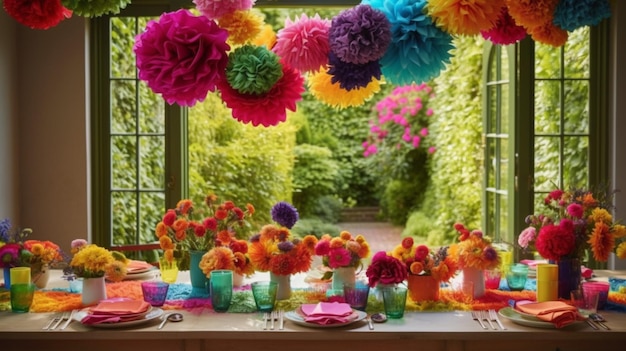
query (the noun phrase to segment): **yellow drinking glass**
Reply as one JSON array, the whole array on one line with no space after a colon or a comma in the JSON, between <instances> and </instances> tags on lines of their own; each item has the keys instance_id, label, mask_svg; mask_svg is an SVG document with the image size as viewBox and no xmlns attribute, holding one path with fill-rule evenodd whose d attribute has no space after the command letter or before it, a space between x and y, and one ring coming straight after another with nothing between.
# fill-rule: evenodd
<instances>
[{"instance_id":1,"label":"yellow drinking glass","mask_svg":"<svg viewBox=\"0 0 626 351\"><path fill-rule=\"evenodd\" d=\"M171 262L164 257L159 258L159 267L162 281L168 283L175 283L177 279L178 273L178 269L177 262L174 258Z\"/></svg>"}]
</instances>

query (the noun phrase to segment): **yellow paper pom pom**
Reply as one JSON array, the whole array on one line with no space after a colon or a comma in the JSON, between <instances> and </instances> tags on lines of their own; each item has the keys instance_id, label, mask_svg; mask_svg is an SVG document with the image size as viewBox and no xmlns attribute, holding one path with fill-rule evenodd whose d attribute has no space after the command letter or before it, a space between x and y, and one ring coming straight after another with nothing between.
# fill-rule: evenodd
<instances>
[{"instance_id":1,"label":"yellow paper pom pom","mask_svg":"<svg viewBox=\"0 0 626 351\"><path fill-rule=\"evenodd\" d=\"M317 73L311 74L308 79L308 84L311 92L315 98L328 105L340 109L353 106L360 106L380 90L380 81L374 78L366 87L355 89L348 91L340 87L340 84L331 82L331 77L326 70Z\"/></svg>"},{"instance_id":2,"label":"yellow paper pom pom","mask_svg":"<svg viewBox=\"0 0 626 351\"><path fill-rule=\"evenodd\" d=\"M428 10L430 15L434 20L435 24L450 34L461 35L475 35L479 34L481 30L488 30L495 26L497 20L504 5L504 0L478 0L474 1L458 0L428 0Z\"/></svg>"},{"instance_id":3,"label":"yellow paper pom pom","mask_svg":"<svg viewBox=\"0 0 626 351\"><path fill-rule=\"evenodd\" d=\"M245 11L234 11L233 13L227 14L220 18L218 22L220 26L228 31L228 43L235 45L242 45L247 43L259 35L263 21L262 17L250 9Z\"/></svg>"},{"instance_id":4,"label":"yellow paper pom pom","mask_svg":"<svg viewBox=\"0 0 626 351\"><path fill-rule=\"evenodd\" d=\"M268 49L271 50L275 44L277 39L276 34L271 25L265 24L261 29L260 33L252 40L251 44L258 46L264 46Z\"/></svg>"},{"instance_id":5,"label":"yellow paper pom pom","mask_svg":"<svg viewBox=\"0 0 626 351\"><path fill-rule=\"evenodd\" d=\"M568 32L562 29L555 26L551 21L541 26L535 27L529 30L529 34L531 35L532 39L538 42L556 47L562 46L567 42L568 36Z\"/></svg>"}]
</instances>

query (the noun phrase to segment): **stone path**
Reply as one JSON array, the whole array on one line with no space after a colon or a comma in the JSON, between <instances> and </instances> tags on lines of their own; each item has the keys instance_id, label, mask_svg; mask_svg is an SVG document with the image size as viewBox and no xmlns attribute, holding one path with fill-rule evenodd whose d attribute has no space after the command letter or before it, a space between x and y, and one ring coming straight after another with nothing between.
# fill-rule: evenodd
<instances>
[{"instance_id":1,"label":"stone path","mask_svg":"<svg viewBox=\"0 0 626 351\"><path fill-rule=\"evenodd\" d=\"M385 222L346 222L336 224L341 230L345 230L349 232L354 236L360 234L364 236L366 240L370 245L372 255L379 251L390 251L401 242L401 234L404 227L397 227Z\"/></svg>"}]
</instances>

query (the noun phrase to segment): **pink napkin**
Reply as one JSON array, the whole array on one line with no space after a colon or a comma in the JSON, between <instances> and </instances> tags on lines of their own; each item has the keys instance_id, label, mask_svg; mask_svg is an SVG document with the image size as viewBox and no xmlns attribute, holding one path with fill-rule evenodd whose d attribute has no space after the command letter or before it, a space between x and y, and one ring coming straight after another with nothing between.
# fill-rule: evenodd
<instances>
[{"instance_id":1,"label":"pink napkin","mask_svg":"<svg viewBox=\"0 0 626 351\"><path fill-rule=\"evenodd\" d=\"M347 303L329 302L321 302L317 304L302 304L300 308L306 322L324 325L333 324L341 324L346 323L354 319L358 316Z\"/></svg>"},{"instance_id":2,"label":"pink napkin","mask_svg":"<svg viewBox=\"0 0 626 351\"><path fill-rule=\"evenodd\" d=\"M142 319L150 308L150 304L141 300L123 300L119 301L102 301L97 305L91 308L86 316L81 319L81 323L88 325L104 323L116 323Z\"/></svg>"}]
</instances>

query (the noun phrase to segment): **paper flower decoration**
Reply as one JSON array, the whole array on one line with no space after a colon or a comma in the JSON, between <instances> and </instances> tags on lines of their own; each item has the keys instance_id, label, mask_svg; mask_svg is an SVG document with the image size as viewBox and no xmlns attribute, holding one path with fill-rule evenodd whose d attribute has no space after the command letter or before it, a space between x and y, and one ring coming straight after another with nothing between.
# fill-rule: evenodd
<instances>
[{"instance_id":1,"label":"paper flower decoration","mask_svg":"<svg viewBox=\"0 0 626 351\"><path fill-rule=\"evenodd\" d=\"M330 50L342 61L354 64L364 64L373 61L379 60L384 54L391 40L391 34L390 25L384 13L374 9L368 5L359 5L355 7L344 11L332 19L329 35Z\"/></svg>"},{"instance_id":2,"label":"paper flower decoration","mask_svg":"<svg viewBox=\"0 0 626 351\"><path fill-rule=\"evenodd\" d=\"M557 27L570 32L584 26L595 26L602 20L610 17L611 11L608 0L560 0L555 9L553 22Z\"/></svg>"},{"instance_id":3,"label":"paper flower decoration","mask_svg":"<svg viewBox=\"0 0 626 351\"><path fill-rule=\"evenodd\" d=\"M62 4L67 8L73 11L74 14L86 17L98 17L105 14L117 14L131 2L131 0L62 0Z\"/></svg>"},{"instance_id":4,"label":"paper flower decoration","mask_svg":"<svg viewBox=\"0 0 626 351\"><path fill-rule=\"evenodd\" d=\"M146 82L153 91L162 95L169 104L177 103L184 106L193 106L196 102L204 100L208 92L215 90L217 81L224 79L228 58L227 52L230 48L226 41L228 33L213 21L201 16L194 16L188 10L182 9L175 12L165 13L157 20L152 20L148 22L145 32L137 36L134 48L138 71L138 77Z\"/></svg>"},{"instance_id":5,"label":"paper flower decoration","mask_svg":"<svg viewBox=\"0 0 626 351\"><path fill-rule=\"evenodd\" d=\"M193 2L196 6L197 10L205 16L210 19L218 19L225 15L233 12L239 10L247 10L251 8L254 4L255 0L193 0Z\"/></svg>"},{"instance_id":6,"label":"paper flower decoration","mask_svg":"<svg viewBox=\"0 0 626 351\"><path fill-rule=\"evenodd\" d=\"M275 125L286 120L286 108L292 111L296 111L296 102L300 100L304 91L304 80L298 71L290 67L282 62L283 75L272 88L268 93L260 95L248 94L242 94L231 87L225 79L219 83L222 99L228 107L232 109L232 116L243 123L251 123L255 126L261 125L266 126L270 126Z\"/></svg>"},{"instance_id":7,"label":"paper flower decoration","mask_svg":"<svg viewBox=\"0 0 626 351\"><path fill-rule=\"evenodd\" d=\"M18 22L33 29L39 29L44 30L55 26L66 18L70 18L73 12L62 5L61 0L33 0L29 1L19 0L4 0L3 5L6 12Z\"/></svg>"},{"instance_id":8,"label":"paper flower decoration","mask_svg":"<svg viewBox=\"0 0 626 351\"><path fill-rule=\"evenodd\" d=\"M282 68L278 56L264 47L258 47L250 45L246 45L236 49L230 54L226 74L228 82L232 88L243 94L263 94L269 91L272 87L282 76Z\"/></svg>"},{"instance_id":9,"label":"paper flower decoration","mask_svg":"<svg viewBox=\"0 0 626 351\"><path fill-rule=\"evenodd\" d=\"M517 24L525 27L528 29L545 24L552 21L556 6L559 0L505 0L510 14L514 19Z\"/></svg>"},{"instance_id":10,"label":"paper flower decoration","mask_svg":"<svg viewBox=\"0 0 626 351\"><path fill-rule=\"evenodd\" d=\"M263 19L258 15L251 11L237 11L225 15L218 20L220 26L228 31L228 42L234 45L242 45L254 39L261 31L261 27L263 23Z\"/></svg>"},{"instance_id":11,"label":"paper flower decoration","mask_svg":"<svg viewBox=\"0 0 626 351\"><path fill-rule=\"evenodd\" d=\"M331 81L332 77L327 71L323 71L310 75L308 79L309 90L314 97L324 103L332 107L340 109L355 106L360 106L367 100L380 90L380 81L374 78L366 87L354 89L350 91L341 88L340 85Z\"/></svg>"},{"instance_id":12,"label":"paper flower decoration","mask_svg":"<svg viewBox=\"0 0 626 351\"><path fill-rule=\"evenodd\" d=\"M543 25L535 27L529 30L529 33L534 40L555 47L559 47L563 45L567 42L568 36L568 32L562 29L557 27L551 22L548 22Z\"/></svg>"},{"instance_id":13,"label":"paper flower decoration","mask_svg":"<svg viewBox=\"0 0 626 351\"><path fill-rule=\"evenodd\" d=\"M331 82L334 83L339 83L340 87L348 91L359 88L365 87L375 78L380 81L381 77L381 69L378 61L373 61L363 64L356 64L344 62L338 59L332 51L329 55L329 67L328 74L332 75Z\"/></svg>"},{"instance_id":14,"label":"paper flower decoration","mask_svg":"<svg viewBox=\"0 0 626 351\"><path fill-rule=\"evenodd\" d=\"M258 46L264 46L271 50L274 46L277 40L276 34L273 29L271 25L265 24L261 29L260 33L251 41L251 44Z\"/></svg>"},{"instance_id":15,"label":"paper flower decoration","mask_svg":"<svg viewBox=\"0 0 626 351\"><path fill-rule=\"evenodd\" d=\"M526 35L526 31L524 27L517 25L511 16L509 15L507 7L503 7L501 11L500 16L496 22L496 24L492 29L481 31L483 38L491 41L492 43L502 45L507 45L515 43L523 39Z\"/></svg>"},{"instance_id":16,"label":"paper flower decoration","mask_svg":"<svg viewBox=\"0 0 626 351\"><path fill-rule=\"evenodd\" d=\"M373 8L381 10L387 17L391 24L392 36L392 42L380 62L386 81L398 85L406 85L414 82L419 83L427 81L437 76L449 61L451 55L449 51L453 48L451 35L436 27L429 16L425 14L427 0L365 0L364 3L370 4Z\"/></svg>"},{"instance_id":17,"label":"paper flower decoration","mask_svg":"<svg viewBox=\"0 0 626 351\"><path fill-rule=\"evenodd\" d=\"M488 29L494 26L502 7L504 7L504 0L477 0L473 1L459 0L429 0L427 9L429 13L437 25L443 28L446 32L456 35L476 35L482 30Z\"/></svg>"},{"instance_id":18,"label":"paper flower decoration","mask_svg":"<svg viewBox=\"0 0 626 351\"><path fill-rule=\"evenodd\" d=\"M281 57L283 61L292 67L302 72L317 71L326 64L329 51L329 35L330 21L325 19L321 19L319 15L309 18L305 13L300 18L296 18L293 22L289 19L286 19L284 28L278 31L276 44L272 50Z\"/></svg>"}]
</instances>

